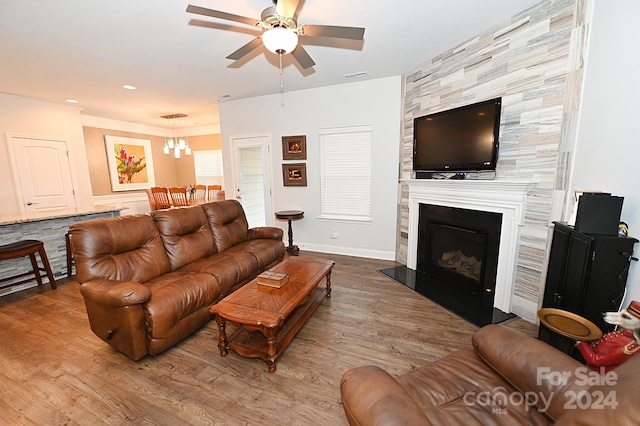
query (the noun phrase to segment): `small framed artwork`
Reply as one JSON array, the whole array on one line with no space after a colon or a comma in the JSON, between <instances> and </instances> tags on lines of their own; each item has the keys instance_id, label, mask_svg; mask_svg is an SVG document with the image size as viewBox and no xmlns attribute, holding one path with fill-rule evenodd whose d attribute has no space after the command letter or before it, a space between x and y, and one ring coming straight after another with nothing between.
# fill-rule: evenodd
<instances>
[{"instance_id":1,"label":"small framed artwork","mask_svg":"<svg viewBox=\"0 0 640 426\"><path fill-rule=\"evenodd\" d=\"M306 135L301 135L299 136L282 136L282 142L283 160L307 160L306 143Z\"/></svg>"},{"instance_id":2,"label":"small framed artwork","mask_svg":"<svg viewBox=\"0 0 640 426\"><path fill-rule=\"evenodd\" d=\"M146 189L155 186L155 178L153 166L151 144L150 140L104 135L105 141L108 167L112 190L115 191L124 191Z\"/></svg>"},{"instance_id":3,"label":"small framed artwork","mask_svg":"<svg viewBox=\"0 0 640 426\"><path fill-rule=\"evenodd\" d=\"M306 165L305 163L294 163L290 164L282 164L284 186L307 186Z\"/></svg>"}]
</instances>

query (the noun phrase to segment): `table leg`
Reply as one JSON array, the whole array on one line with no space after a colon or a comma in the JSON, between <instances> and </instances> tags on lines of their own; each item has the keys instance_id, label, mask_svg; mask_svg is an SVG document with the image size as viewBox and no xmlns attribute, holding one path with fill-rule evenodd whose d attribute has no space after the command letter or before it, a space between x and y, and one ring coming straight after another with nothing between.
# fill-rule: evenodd
<instances>
[{"instance_id":1,"label":"table leg","mask_svg":"<svg viewBox=\"0 0 640 426\"><path fill-rule=\"evenodd\" d=\"M288 237L289 247L293 246L293 235L292 224L292 220L290 219L288 219Z\"/></svg>"},{"instance_id":2,"label":"table leg","mask_svg":"<svg viewBox=\"0 0 640 426\"><path fill-rule=\"evenodd\" d=\"M331 297L331 272L332 272L331 270L327 273L326 278L326 297L329 298Z\"/></svg>"},{"instance_id":3,"label":"table leg","mask_svg":"<svg viewBox=\"0 0 640 426\"><path fill-rule=\"evenodd\" d=\"M225 357L228 352L228 343L226 333L226 320L219 315L216 315L216 321L218 326L219 332L219 340L218 347L220 351L220 356Z\"/></svg>"},{"instance_id":4,"label":"table leg","mask_svg":"<svg viewBox=\"0 0 640 426\"><path fill-rule=\"evenodd\" d=\"M266 338L268 348L267 349L267 356L265 360L268 366L269 373L274 373L276 370L276 349L275 345L276 339L276 328L264 328L264 334Z\"/></svg>"},{"instance_id":5,"label":"table leg","mask_svg":"<svg viewBox=\"0 0 640 426\"><path fill-rule=\"evenodd\" d=\"M292 220L288 218L288 240L289 244L286 250L290 254L296 256L299 254L299 249L298 247L293 245L293 239Z\"/></svg>"}]
</instances>

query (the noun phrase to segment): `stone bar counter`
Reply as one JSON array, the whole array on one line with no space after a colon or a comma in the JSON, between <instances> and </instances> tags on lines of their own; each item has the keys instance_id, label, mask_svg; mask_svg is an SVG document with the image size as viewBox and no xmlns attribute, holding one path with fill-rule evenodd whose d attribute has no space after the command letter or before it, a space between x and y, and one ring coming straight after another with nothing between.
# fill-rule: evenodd
<instances>
[{"instance_id":1,"label":"stone bar counter","mask_svg":"<svg viewBox=\"0 0 640 426\"><path fill-rule=\"evenodd\" d=\"M121 208L98 206L98 207L80 210L58 210L54 212L34 212L0 215L0 245L8 244L29 239L39 240L43 242L53 272L56 279L67 277L67 256L65 236L70 225L77 222L101 218L106 218L120 216ZM20 259L5 260L0 263L0 278L6 277L31 270L31 266L28 256ZM34 281L0 290L0 296L38 285L34 278Z\"/></svg>"}]
</instances>

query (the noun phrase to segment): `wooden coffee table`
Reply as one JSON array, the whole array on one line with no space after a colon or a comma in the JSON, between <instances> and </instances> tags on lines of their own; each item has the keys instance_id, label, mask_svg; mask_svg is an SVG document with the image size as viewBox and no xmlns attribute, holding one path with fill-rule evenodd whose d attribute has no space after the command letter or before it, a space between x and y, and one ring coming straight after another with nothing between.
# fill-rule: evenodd
<instances>
[{"instance_id":1,"label":"wooden coffee table","mask_svg":"<svg viewBox=\"0 0 640 426\"><path fill-rule=\"evenodd\" d=\"M215 316L219 331L219 346L221 357L225 357L230 349L242 356L250 358L259 358L265 361L271 374L276 371L276 361L301 327L325 298L331 296L331 284L330 277L334 262L308 257L290 257L269 270L290 274L289 282L279 289L257 284L255 279L251 281L216 304L209 309ZM226 333L227 320L240 326L228 339ZM326 289L318 288L319 283L326 277Z\"/></svg>"}]
</instances>

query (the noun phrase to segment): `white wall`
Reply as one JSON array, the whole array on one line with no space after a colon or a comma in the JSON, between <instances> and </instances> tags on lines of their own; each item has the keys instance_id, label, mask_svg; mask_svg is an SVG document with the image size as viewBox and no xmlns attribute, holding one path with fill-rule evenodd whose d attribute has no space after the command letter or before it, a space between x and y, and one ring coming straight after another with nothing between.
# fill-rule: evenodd
<instances>
[{"instance_id":1,"label":"white wall","mask_svg":"<svg viewBox=\"0 0 640 426\"><path fill-rule=\"evenodd\" d=\"M15 136L30 136L57 139L67 141L70 153L71 172L75 190L77 207L82 208L93 207L92 195L80 112L80 108L30 99L12 95L0 93L0 214L13 214L21 211L8 153L7 134Z\"/></svg>"},{"instance_id":2,"label":"white wall","mask_svg":"<svg viewBox=\"0 0 640 426\"><path fill-rule=\"evenodd\" d=\"M220 103L221 129L225 167L225 184L228 199L234 194L230 162L230 140L237 137L263 135L271 138L272 199L274 211L297 209L305 211L304 219L294 222L294 243L302 249L383 259L395 259L397 208L398 166L401 117L401 76L291 92L278 94ZM373 129L374 156L373 163L374 172L372 210L374 220L367 224L317 219L320 212L318 129L370 125ZM290 135L307 135L307 187L284 187L282 179L282 154L281 137ZM279 226L286 231L286 222L274 221L274 225ZM331 230L337 231L338 239L330 239ZM349 190L347 181L344 190Z\"/></svg>"},{"instance_id":3,"label":"white wall","mask_svg":"<svg viewBox=\"0 0 640 426\"><path fill-rule=\"evenodd\" d=\"M638 171L640 164L640 153L639 122L637 102L640 97L640 58L638 47L640 28L636 19L640 14L640 3L636 0L595 0L589 51L587 62L582 105L572 183L573 189L600 190L624 197L621 219L629 225L632 237L640 238L640 190L638 180ZM627 284L628 292L622 306L627 307L630 300L640 300L640 265L635 261L631 266ZM636 257L640 253L640 245L635 245Z\"/></svg>"}]
</instances>

